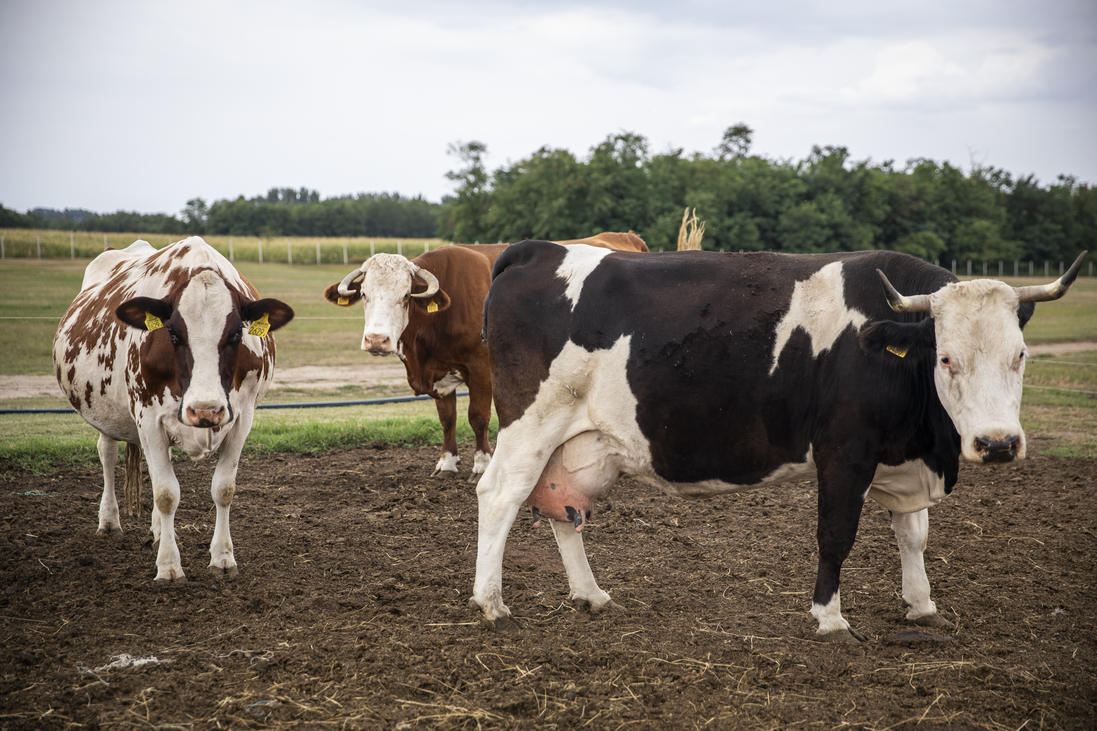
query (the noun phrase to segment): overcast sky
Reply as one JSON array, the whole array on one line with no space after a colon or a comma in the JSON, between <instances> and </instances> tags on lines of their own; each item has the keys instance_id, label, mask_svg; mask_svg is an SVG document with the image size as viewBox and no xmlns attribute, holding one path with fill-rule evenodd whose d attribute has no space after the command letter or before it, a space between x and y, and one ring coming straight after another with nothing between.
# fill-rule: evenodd
<instances>
[{"instance_id":1,"label":"overcast sky","mask_svg":"<svg viewBox=\"0 0 1097 731\"><path fill-rule=\"evenodd\" d=\"M393 192L437 201L453 189L445 174L460 164L446 152L452 142L478 140L487 145L489 169L524 158L542 146L568 149L581 158L613 132L630 131L648 138L653 154L674 148L709 154L727 127L742 121L755 130L753 153L800 161L816 145L844 145L857 160L929 158L969 168L971 160L1050 183L1063 173L1097 184L1097 4L1091 0L967 0L779 2L609 0L590 2L447 1L167 2L0 0L0 204L18 210L39 207L178 213L193 196L212 200L262 194L272 187L309 187L325 197L358 192Z\"/></svg>"}]
</instances>

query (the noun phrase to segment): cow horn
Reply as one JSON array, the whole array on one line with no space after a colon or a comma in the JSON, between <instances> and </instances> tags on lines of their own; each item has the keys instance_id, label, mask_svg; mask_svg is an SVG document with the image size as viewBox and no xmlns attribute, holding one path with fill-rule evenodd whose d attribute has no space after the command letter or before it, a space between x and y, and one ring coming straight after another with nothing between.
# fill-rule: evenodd
<instances>
[{"instance_id":1,"label":"cow horn","mask_svg":"<svg viewBox=\"0 0 1097 731\"><path fill-rule=\"evenodd\" d=\"M353 271L344 278L338 285L338 291L339 295L348 296L357 294L349 288L351 284L364 276L365 272L365 263L362 267Z\"/></svg>"},{"instance_id":2,"label":"cow horn","mask_svg":"<svg viewBox=\"0 0 1097 731\"><path fill-rule=\"evenodd\" d=\"M930 296L924 294L909 296L902 295L896 290L881 270L876 270L882 281L887 299L890 306L895 312L923 312L930 310Z\"/></svg>"},{"instance_id":3,"label":"cow horn","mask_svg":"<svg viewBox=\"0 0 1097 731\"><path fill-rule=\"evenodd\" d=\"M425 298L433 296L438 291L440 286L436 277L430 272L420 267L415 267L414 274L424 280L427 286L427 290L421 293L411 294L412 297L421 298Z\"/></svg>"},{"instance_id":4,"label":"cow horn","mask_svg":"<svg viewBox=\"0 0 1097 731\"><path fill-rule=\"evenodd\" d=\"M1075 280L1084 258L1088 254L1088 250L1082 252L1076 259L1067 272L1053 283L1043 285L1019 287L1014 288L1018 295L1020 303L1048 301L1060 298L1067 292Z\"/></svg>"}]
</instances>

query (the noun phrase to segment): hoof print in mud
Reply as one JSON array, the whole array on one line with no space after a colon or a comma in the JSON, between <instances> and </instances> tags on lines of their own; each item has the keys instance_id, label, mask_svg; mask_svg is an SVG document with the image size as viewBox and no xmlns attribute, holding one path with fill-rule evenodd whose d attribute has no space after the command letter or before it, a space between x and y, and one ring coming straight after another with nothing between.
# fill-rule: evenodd
<instances>
[{"instance_id":1,"label":"hoof print in mud","mask_svg":"<svg viewBox=\"0 0 1097 731\"><path fill-rule=\"evenodd\" d=\"M866 641L866 637L859 632L851 628L847 630L838 630L826 633L815 634L816 639L829 643L838 644L860 644Z\"/></svg>"},{"instance_id":2,"label":"hoof print in mud","mask_svg":"<svg viewBox=\"0 0 1097 731\"><path fill-rule=\"evenodd\" d=\"M914 646L928 646L952 643L954 641L952 637L945 635L917 630L906 630L889 635L885 640L885 643L891 645Z\"/></svg>"}]
</instances>

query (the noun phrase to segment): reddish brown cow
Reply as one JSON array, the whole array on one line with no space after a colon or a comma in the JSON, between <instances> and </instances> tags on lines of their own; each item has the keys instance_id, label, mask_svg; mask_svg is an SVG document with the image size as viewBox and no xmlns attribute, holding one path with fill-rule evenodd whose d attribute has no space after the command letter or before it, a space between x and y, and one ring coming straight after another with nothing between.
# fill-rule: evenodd
<instances>
[{"instance_id":1,"label":"reddish brown cow","mask_svg":"<svg viewBox=\"0 0 1097 731\"><path fill-rule=\"evenodd\" d=\"M481 340L482 307L491 283L491 271L497 257L510 244L450 245L426 253L410 261L399 255L376 254L338 283L327 287L325 297L336 305L347 307L363 300L366 321L361 348L373 355L397 354L406 366L409 385L415 393L433 396L444 433L443 453L432 475L442 472L457 472L458 458L456 438L456 391L460 383L468 385L470 401L468 416L476 441L472 480L485 471L492 455L487 433L491 414L492 387L486 349ZM608 232L586 239L558 242L564 244L585 244L603 248L631 251L648 251L642 239L634 234Z\"/></svg>"}]
</instances>

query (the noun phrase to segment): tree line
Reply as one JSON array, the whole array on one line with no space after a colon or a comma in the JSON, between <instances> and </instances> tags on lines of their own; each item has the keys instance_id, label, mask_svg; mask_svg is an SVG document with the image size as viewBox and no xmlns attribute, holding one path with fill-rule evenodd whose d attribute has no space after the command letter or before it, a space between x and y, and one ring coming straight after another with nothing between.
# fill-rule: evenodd
<instances>
[{"instance_id":1,"label":"tree line","mask_svg":"<svg viewBox=\"0 0 1097 731\"><path fill-rule=\"evenodd\" d=\"M644 136L626 132L610 135L581 159L566 149L543 147L526 158L489 171L485 163L488 148L481 142L454 143L448 150L460 163L448 176L456 190L439 203L387 193L366 193L325 198L311 189L272 188L263 196L218 200L208 205L201 197L190 200L179 215L36 209L23 214L0 207L0 228L54 228L96 231L265 236L365 236L444 239L464 243L520 240L524 238L571 239L606 231L636 231L652 249L674 249L684 207L694 209L705 224L704 249L814 253L886 248L906 252L929 261L1068 260L1097 241L1097 188L1066 175L1044 186L1031 175L1016 177L1003 170L975 163L968 173L950 164L917 157L898 167L893 161L852 160L846 147L815 147L803 161L781 160L750 154L753 130L741 123L728 128L712 153L685 154L680 148L653 155Z\"/></svg>"},{"instance_id":2,"label":"tree line","mask_svg":"<svg viewBox=\"0 0 1097 731\"><path fill-rule=\"evenodd\" d=\"M1070 260L1097 242L1097 188L1067 175L1044 187L1031 175L1016 178L1003 170L977 164L967 173L949 163L918 158L900 167L893 162L853 161L846 147L814 147L807 158L794 162L749 154L753 130L741 123L729 128L711 154L686 155L680 149L652 155L645 137L625 132L609 136L581 160L567 150L543 147L529 157L488 172L483 162L488 148L479 142L450 145L450 150L463 164L448 176L456 183L456 194L445 207L441 237L457 241L515 241L524 238L571 239L607 230L636 231L652 249L674 249L684 208L694 208L705 224L704 249L817 253L886 248L909 253L929 261Z\"/></svg>"}]
</instances>

